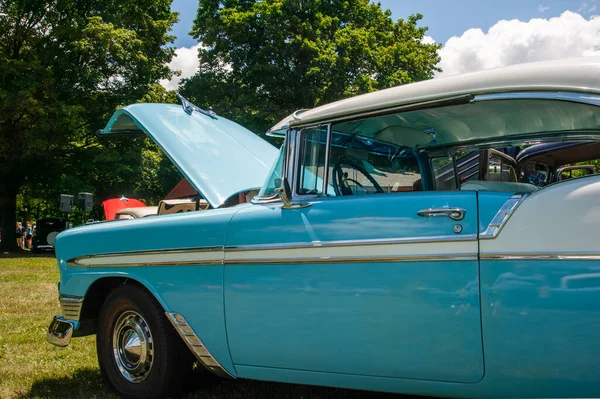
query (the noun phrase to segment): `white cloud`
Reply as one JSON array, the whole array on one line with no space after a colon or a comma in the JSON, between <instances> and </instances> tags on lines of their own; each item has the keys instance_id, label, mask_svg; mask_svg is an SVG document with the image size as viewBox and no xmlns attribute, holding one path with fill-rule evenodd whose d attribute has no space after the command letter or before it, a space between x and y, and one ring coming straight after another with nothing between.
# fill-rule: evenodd
<instances>
[{"instance_id":1,"label":"white cloud","mask_svg":"<svg viewBox=\"0 0 600 399\"><path fill-rule=\"evenodd\" d=\"M175 56L169 64L170 68L175 71L181 71L181 76L175 76L170 80L161 80L160 84L164 87L169 90L177 89L181 79L193 76L197 71L199 63L198 54L198 50L201 45L200 43L189 48L182 47L175 50Z\"/></svg>"},{"instance_id":2,"label":"white cloud","mask_svg":"<svg viewBox=\"0 0 600 399\"><path fill-rule=\"evenodd\" d=\"M533 19L527 22L516 20L500 20L485 33L480 29L469 29L459 37L451 37L440 51L441 60L440 65L443 70L443 75L449 75L527 62L567 58L594 55L600 55L600 17L591 17L587 19L577 13L570 11L566 11L558 17L547 19Z\"/></svg>"},{"instance_id":3,"label":"white cloud","mask_svg":"<svg viewBox=\"0 0 600 399\"><path fill-rule=\"evenodd\" d=\"M550 8L551 7L544 6L540 4L539 6L538 4L538 10L540 13L544 13L544 12L549 10Z\"/></svg>"},{"instance_id":4,"label":"white cloud","mask_svg":"<svg viewBox=\"0 0 600 399\"><path fill-rule=\"evenodd\" d=\"M426 36L428 35L424 36L421 42L425 44L436 44L436 41L430 36Z\"/></svg>"}]
</instances>

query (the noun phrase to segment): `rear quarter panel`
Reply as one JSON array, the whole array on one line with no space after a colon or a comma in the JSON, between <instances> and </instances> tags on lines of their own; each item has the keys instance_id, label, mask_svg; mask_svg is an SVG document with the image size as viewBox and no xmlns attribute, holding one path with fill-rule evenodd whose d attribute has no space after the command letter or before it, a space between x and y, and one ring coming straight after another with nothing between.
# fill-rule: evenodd
<instances>
[{"instance_id":1,"label":"rear quarter panel","mask_svg":"<svg viewBox=\"0 0 600 399\"><path fill-rule=\"evenodd\" d=\"M487 383L505 388L520 380L519 396L574 397L598 397L600 393L600 382L597 371L600 366L600 264L600 177L594 176L564 182L547 187L531 195L520 204L496 238L480 241L480 257L482 321ZM492 198L490 194L480 193L480 206L485 207Z\"/></svg>"}]
</instances>

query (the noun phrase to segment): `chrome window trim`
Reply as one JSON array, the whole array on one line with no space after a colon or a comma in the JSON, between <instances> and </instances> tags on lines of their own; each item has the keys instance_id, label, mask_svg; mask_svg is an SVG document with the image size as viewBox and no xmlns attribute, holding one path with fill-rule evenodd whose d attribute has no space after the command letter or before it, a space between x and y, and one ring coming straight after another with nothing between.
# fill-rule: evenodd
<instances>
[{"instance_id":1,"label":"chrome window trim","mask_svg":"<svg viewBox=\"0 0 600 399\"><path fill-rule=\"evenodd\" d=\"M318 198L327 197L326 192L326 182L328 179L328 168L331 145L330 146L331 140L332 128L331 124L323 123L319 123L319 124L307 126L297 131L296 139L297 143L295 150L295 159L293 164L294 174L294 183L292 189L292 200L297 201L306 201L311 198ZM300 170L302 169L301 164L305 158L301 148L303 135L305 130L314 129L318 129L326 127L325 159L324 160L324 171L322 193L312 194L303 194L298 192L302 184L300 181ZM316 177L319 178L317 171Z\"/></svg>"},{"instance_id":2,"label":"chrome window trim","mask_svg":"<svg viewBox=\"0 0 600 399\"><path fill-rule=\"evenodd\" d=\"M206 369L221 377L232 378L236 378L223 368L220 364L211 354L192 328L180 313L166 312L165 314L183 341L198 360Z\"/></svg>"},{"instance_id":3,"label":"chrome window trim","mask_svg":"<svg viewBox=\"0 0 600 399\"><path fill-rule=\"evenodd\" d=\"M508 199L492 219L484 232L479 235L479 239L492 239L496 238L504 226L517 208L528 196L528 194L515 194Z\"/></svg>"},{"instance_id":4,"label":"chrome window trim","mask_svg":"<svg viewBox=\"0 0 600 399\"><path fill-rule=\"evenodd\" d=\"M600 95L590 94L591 93L568 92L556 90L558 91L524 91L503 93L485 94L476 95L472 98L471 103L490 101L509 100L517 100L521 99L532 100L547 100L568 101L597 106L600 106Z\"/></svg>"},{"instance_id":5,"label":"chrome window trim","mask_svg":"<svg viewBox=\"0 0 600 399\"><path fill-rule=\"evenodd\" d=\"M326 146L325 151L324 169L324 173L322 193L324 196L328 196L327 192L329 176L329 168L330 156L331 146L332 128L332 124L327 124Z\"/></svg>"}]
</instances>

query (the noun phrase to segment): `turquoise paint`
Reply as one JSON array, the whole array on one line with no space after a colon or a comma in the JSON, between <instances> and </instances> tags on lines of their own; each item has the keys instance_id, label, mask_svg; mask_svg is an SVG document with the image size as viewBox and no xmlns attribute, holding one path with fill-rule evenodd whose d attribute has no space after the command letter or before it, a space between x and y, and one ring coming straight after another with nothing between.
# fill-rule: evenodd
<instances>
[{"instance_id":1,"label":"turquoise paint","mask_svg":"<svg viewBox=\"0 0 600 399\"><path fill-rule=\"evenodd\" d=\"M480 191L478 193L477 191L479 208L479 227L478 229L479 233L483 233L489 224L496 215L498 211L513 194L509 192L502 192Z\"/></svg>"},{"instance_id":2,"label":"turquoise paint","mask_svg":"<svg viewBox=\"0 0 600 399\"><path fill-rule=\"evenodd\" d=\"M142 250L159 250L167 248L173 249L223 245L228 224L233 214L248 205L242 205L231 208L183 214L164 215L156 218L147 218L108 222L66 230L57 236L57 256L61 273L61 293L71 295L84 296L91 284L99 278L110 277L126 277L140 282L152 293L167 311L177 312L183 315L211 353L228 372L235 376L235 369L231 361L226 337L223 301L223 265L197 266L163 266L141 267L96 267L92 268L70 267L65 264L67 260L86 255L124 252Z\"/></svg>"},{"instance_id":3,"label":"turquoise paint","mask_svg":"<svg viewBox=\"0 0 600 399\"><path fill-rule=\"evenodd\" d=\"M225 295L227 328L233 364L349 374L477 383L483 376L483 363L479 308L478 263L474 261L331 264L225 265ZM309 209L283 210L278 206L257 206L243 209L233 217L226 245L237 245L367 239L456 235L452 228L458 223L446 217L423 218L416 215L419 210L430 207L456 206L468 209L465 219L459 222L463 228L462 234L477 234L476 196L475 192L455 192L449 193L416 192L397 194L379 194L375 206L371 196L315 201ZM477 242L472 240L472 253L477 254ZM436 243L430 243L431 253L435 255Z\"/></svg>"},{"instance_id":4,"label":"turquoise paint","mask_svg":"<svg viewBox=\"0 0 600 399\"><path fill-rule=\"evenodd\" d=\"M120 109L114 113L102 133L139 133L144 132L158 144L188 180L214 208L220 207L230 196L241 192L260 188L278 154L277 149L261 138L238 124L219 116L215 119L197 112L188 115L181 106L169 104L134 104Z\"/></svg>"},{"instance_id":5,"label":"turquoise paint","mask_svg":"<svg viewBox=\"0 0 600 399\"><path fill-rule=\"evenodd\" d=\"M263 244L449 235L456 223L447 218L416 218L416 211L427 207L460 206L468 210L461 235L481 232L511 193L469 192L417 192L399 194L379 194L375 208L371 196L317 200L306 209L282 210L279 205L243 205L226 209L97 224L68 230L57 236L57 252L61 273L61 293L83 297L91 284L99 278L121 276L136 280L148 288L167 311L181 312L222 366L231 374L244 378L451 397L598 397L600 382L597 378L600 322L600 261L482 260L478 266L476 261L441 262L338 264L238 265L75 268L66 266L65 260L88 254L211 246ZM475 213L477 197L481 208Z\"/></svg>"},{"instance_id":6,"label":"turquoise paint","mask_svg":"<svg viewBox=\"0 0 600 399\"><path fill-rule=\"evenodd\" d=\"M505 380L520 379L526 385L538 386L537 396L553 396L561 393L566 397L597 397L600 393L600 382L597 371L600 367L600 340L597 335L600 330L600 261L481 260L482 312L486 369L489 374ZM541 381L548 381L552 384L545 387L539 386Z\"/></svg>"}]
</instances>

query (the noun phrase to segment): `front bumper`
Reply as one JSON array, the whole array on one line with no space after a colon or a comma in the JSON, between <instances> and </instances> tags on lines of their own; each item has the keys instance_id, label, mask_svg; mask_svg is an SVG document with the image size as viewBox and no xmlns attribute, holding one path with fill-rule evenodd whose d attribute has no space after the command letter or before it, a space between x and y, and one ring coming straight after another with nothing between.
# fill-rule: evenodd
<instances>
[{"instance_id":1,"label":"front bumper","mask_svg":"<svg viewBox=\"0 0 600 399\"><path fill-rule=\"evenodd\" d=\"M48 331L46 337L47 341L51 344L59 347L63 347L67 346L70 342L71 338L73 334L74 327L72 323L64 319L63 315L56 315L53 319L48 328Z\"/></svg>"},{"instance_id":2,"label":"front bumper","mask_svg":"<svg viewBox=\"0 0 600 399\"><path fill-rule=\"evenodd\" d=\"M74 333L78 336L80 325L80 317L84 298L64 295L60 295L59 300L63 314L55 316L49 326L46 338L49 343L60 347L64 347L68 345Z\"/></svg>"}]
</instances>

